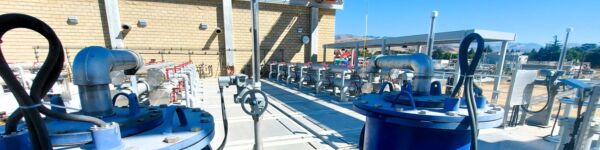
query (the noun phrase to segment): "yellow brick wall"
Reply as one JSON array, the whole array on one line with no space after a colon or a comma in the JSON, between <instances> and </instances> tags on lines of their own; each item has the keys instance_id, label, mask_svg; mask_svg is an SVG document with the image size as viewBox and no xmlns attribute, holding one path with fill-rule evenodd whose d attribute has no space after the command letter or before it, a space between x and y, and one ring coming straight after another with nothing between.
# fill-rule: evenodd
<instances>
[{"instance_id":1,"label":"yellow brick wall","mask_svg":"<svg viewBox=\"0 0 600 150\"><path fill-rule=\"evenodd\" d=\"M121 23L131 25L133 29L125 35L125 46L142 54L146 62L152 59L174 62L181 62L191 60L197 64L203 64L213 65L213 72L219 73L224 62L224 57L221 53L224 49L224 34L218 34L214 32L216 28L223 28L221 0L202 0L126 1L120 0L119 5ZM6 13L15 12L28 14L39 18L48 23L56 31L72 58L78 49L91 45L97 45L104 46L108 43L103 25L103 2L96 0L31 0L27 1L0 1L0 13ZM311 47L307 44L302 44L300 39L304 35L310 35L310 8L260 3L260 40L263 63L271 61L301 62L305 61L305 51ZM235 66L237 73L250 64L252 47L251 18L249 7L249 2L233 0L233 31L236 62ZM27 62L35 60L33 47L40 46L39 52L41 57L45 57L47 42L40 36L31 31L21 30L12 31L3 37L4 42L2 46L4 52L10 62ZM334 43L335 10L320 9L319 44ZM78 25L67 25L67 16L77 16L79 21ZM138 19L145 19L148 23L147 27L137 27ZM205 30L199 28L201 23L207 23L209 28ZM302 33L297 32L297 28L304 28ZM329 50L328 61L333 57ZM323 53L319 45L319 55ZM323 60L320 55L318 61Z\"/></svg>"},{"instance_id":2,"label":"yellow brick wall","mask_svg":"<svg viewBox=\"0 0 600 150\"><path fill-rule=\"evenodd\" d=\"M51 0L22 0L18 1L8 0L0 0L0 14L11 13L21 13L30 15L38 18L50 25L54 29L65 48L74 48L69 50L73 56L77 49L85 46L96 45L104 46L106 44L102 26L100 7L97 0L73 0L69 1ZM2 37L2 51L9 62L35 62L35 52L33 47L40 46L39 50L39 60L42 61L45 59L48 45L46 40L42 36L35 32L27 29L16 29L9 32ZM67 20L68 16L77 16L79 24L75 25L68 25Z\"/></svg>"},{"instance_id":3,"label":"yellow brick wall","mask_svg":"<svg viewBox=\"0 0 600 150\"><path fill-rule=\"evenodd\" d=\"M322 59L323 50L322 46L323 44L327 44L334 43L335 41L335 10L327 9L320 9L320 15L321 13L319 28L319 53L318 51L319 56L318 61L321 62L323 58ZM333 61L334 56L333 53L333 49L328 49L327 51L326 58L327 56L326 61L330 62Z\"/></svg>"}]
</instances>

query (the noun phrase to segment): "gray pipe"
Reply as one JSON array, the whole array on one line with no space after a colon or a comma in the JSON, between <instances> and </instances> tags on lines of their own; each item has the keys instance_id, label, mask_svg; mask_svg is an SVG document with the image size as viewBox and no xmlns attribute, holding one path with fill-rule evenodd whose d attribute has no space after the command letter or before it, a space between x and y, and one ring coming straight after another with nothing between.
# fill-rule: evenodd
<instances>
[{"instance_id":1,"label":"gray pipe","mask_svg":"<svg viewBox=\"0 0 600 150\"><path fill-rule=\"evenodd\" d=\"M136 73L136 75L146 75L150 69L163 69L174 66L174 63L170 62L164 62L166 63L162 63L146 65L140 68Z\"/></svg>"},{"instance_id":2,"label":"gray pipe","mask_svg":"<svg viewBox=\"0 0 600 150\"><path fill-rule=\"evenodd\" d=\"M413 84L414 88L413 90L415 94L422 95L429 95L430 90L430 86L433 75L433 70L432 61L430 57L425 54L420 53L405 55L389 56L379 56L373 59L366 68L358 70L361 77L366 77L368 73L377 73L381 69L408 69L413 70L415 75Z\"/></svg>"},{"instance_id":3,"label":"gray pipe","mask_svg":"<svg viewBox=\"0 0 600 150\"><path fill-rule=\"evenodd\" d=\"M347 68L349 67L338 65L330 65L328 68L329 71L335 73L342 73L351 72L351 69Z\"/></svg>"},{"instance_id":4,"label":"gray pipe","mask_svg":"<svg viewBox=\"0 0 600 150\"><path fill-rule=\"evenodd\" d=\"M151 92L150 91L150 88L148 84L143 82L138 82L136 88L137 86L137 91L136 96L139 98L142 94ZM123 102L128 103L128 98L124 96L120 96L118 97L117 97L115 105L120 106L125 106L129 105L122 104ZM126 88L121 89L116 93L122 93L129 94L133 92L133 89L132 91L133 86L130 85L130 86ZM138 101L143 101L140 99L138 99Z\"/></svg>"},{"instance_id":5,"label":"gray pipe","mask_svg":"<svg viewBox=\"0 0 600 150\"><path fill-rule=\"evenodd\" d=\"M113 113L111 97L108 84L110 84L111 80L109 74L112 71L124 70L125 75L133 75L137 70L143 66L143 60L140 55L132 51L126 50L109 50L105 48L96 46L83 48L76 56L72 68L74 85L78 85L81 104L83 113L87 115L98 116L105 116Z\"/></svg>"},{"instance_id":6,"label":"gray pipe","mask_svg":"<svg viewBox=\"0 0 600 150\"><path fill-rule=\"evenodd\" d=\"M327 68L323 66L324 65L318 64L311 64L310 67L312 70L324 70Z\"/></svg>"},{"instance_id":7,"label":"gray pipe","mask_svg":"<svg viewBox=\"0 0 600 150\"><path fill-rule=\"evenodd\" d=\"M166 80L167 75L166 70L166 68L174 66L173 65L173 63L160 63L162 64L157 64L145 66L140 69L137 74L144 74L145 71L146 79L147 83L152 87L156 87L164 85L163 84Z\"/></svg>"}]
</instances>

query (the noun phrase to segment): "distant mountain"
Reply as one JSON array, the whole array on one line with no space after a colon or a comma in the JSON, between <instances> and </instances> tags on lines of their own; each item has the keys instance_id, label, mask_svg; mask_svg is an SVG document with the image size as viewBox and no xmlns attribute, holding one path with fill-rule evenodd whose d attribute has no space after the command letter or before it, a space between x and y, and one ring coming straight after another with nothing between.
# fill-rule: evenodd
<instances>
[{"instance_id":1,"label":"distant mountain","mask_svg":"<svg viewBox=\"0 0 600 150\"><path fill-rule=\"evenodd\" d=\"M531 42L526 43L514 42L510 42L509 45L508 49L511 50L516 50L524 52L528 52L535 48L537 50L545 46L540 44ZM359 41L364 40L364 37L350 34L339 34L335 36L335 42L342 42ZM440 48L445 51L456 52L458 51L458 44L446 44L444 45L436 45L434 46ZM488 44L494 51L498 51L501 47L501 43L499 42L493 42ZM568 47L576 47L581 45L582 44L574 43L570 43L569 42ZM385 37L377 36L367 36L367 39L374 39L383 38Z\"/></svg>"},{"instance_id":2,"label":"distant mountain","mask_svg":"<svg viewBox=\"0 0 600 150\"><path fill-rule=\"evenodd\" d=\"M539 44L530 42L531 43L526 43L510 42L508 48L510 50L515 50L524 52L528 52L534 49L539 50L537 49L541 48L545 46ZM499 50L501 47L501 43L499 42L492 42L494 43L489 43L490 47L495 51Z\"/></svg>"}]
</instances>

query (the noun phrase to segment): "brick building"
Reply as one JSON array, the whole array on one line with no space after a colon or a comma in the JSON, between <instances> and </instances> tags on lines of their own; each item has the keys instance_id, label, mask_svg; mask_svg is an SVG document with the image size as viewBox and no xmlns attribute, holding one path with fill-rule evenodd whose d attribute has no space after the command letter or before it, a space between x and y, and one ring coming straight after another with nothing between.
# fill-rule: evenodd
<instances>
[{"instance_id":1,"label":"brick building","mask_svg":"<svg viewBox=\"0 0 600 150\"><path fill-rule=\"evenodd\" d=\"M235 59L233 63L237 72L249 67L252 45L252 34L250 29L252 24L249 1L239 0L232 0L231 5L224 5L228 0L47 0L8 0L0 2L0 14L9 13L22 13L34 16L46 22L55 30L63 44L69 57L69 64L78 50L84 47L95 45L116 48L131 49L141 53L146 62L152 60L174 62L192 61L197 64L212 65L216 76L223 73L226 65L225 58L226 49L233 50ZM263 64L272 61L301 62L311 60L311 47L322 58L321 44L334 43L335 12L342 7L341 1L334 3L318 3L308 0L266 1L261 0L259 17L260 21L260 44ZM16 29L3 36L2 51L10 63L43 61L46 55L48 44L42 36L26 29ZM226 29L225 25L224 8L229 8L231 16L230 28ZM231 34L230 47L226 47L226 38L228 29ZM301 40L303 36L311 37L311 43L304 44ZM122 32L121 25L127 25L132 28L127 32ZM328 52L327 57L332 58L332 52Z\"/></svg>"}]
</instances>

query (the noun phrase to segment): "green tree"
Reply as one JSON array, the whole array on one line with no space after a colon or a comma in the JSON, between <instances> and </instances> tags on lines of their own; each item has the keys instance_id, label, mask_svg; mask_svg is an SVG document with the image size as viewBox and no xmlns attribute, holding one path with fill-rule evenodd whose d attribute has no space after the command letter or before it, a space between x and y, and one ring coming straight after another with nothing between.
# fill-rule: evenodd
<instances>
[{"instance_id":1,"label":"green tree","mask_svg":"<svg viewBox=\"0 0 600 150\"><path fill-rule=\"evenodd\" d=\"M436 48L432 53L432 58L435 59L444 59L444 53L446 53L442 50L438 48Z\"/></svg>"},{"instance_id":2,"label":"green tree","mask_svg":"<svg viewBox=\"0 0 600 150\"><path fill-rule=\"evenodd\" d=\"M584 59L585 61L583 62L590 62L592 68L599 68L600 66L600 48L594 48L596 49L591 49L586 51L586 54Z\"/></svg>"},{"instance_id":3,"label":"green tree","mask_svg":"<svg viewBox=\"0 0 600 150\"><path fill-rule=\"evenodd\" d=\"M525 54L527 55L529 60L538 60L537 55L537 51L534 49L533 49L528 53Z\"/></svg>"},{"instance_id":4,"label":"green tree","mask_svg":"<svg viewBox=\"0 0 600 150\"><path fill-rule=\"evenodd\" d=\"M581 58L583 54L583 50L578 47L574 47L576 48L572 48L568 49L566 57L566 60L570 61L575 60L581 60Z\"/></svg>"},{"instance_id":5,"label":"green tree","mask_svg":"<svg viewBox=\"0 0 600 150\"><path fill-rule=\"evenodd\" d=\"M530 57L531 60L540 61L558 61L560 54L561 48L562 46L558 40L556 34L554 37L554 41L550 43L546 44L546 46L542 48L540 48L538 52L533 54L533 57Z\"/></svg>"},{"instance_id":6,"label":"green tree","mask_svg":"<svg viewBox=\"0 0 600 150\"><path fill-rule=\"evenodd\" d=\"M475 50L472 48L470 48L468 52L468 58L471 59L473 58L475 54Z\"/></svg>"},{"instance_id":7,"label":"green tree","mask_svg":"<svg viewBox=\"0 0 600 150\"><path fill-rule=\"evenodd\" d=\"M452 58L451 54L452 55L451 53L446 53L448 52L444 53L444 57L442 58L447 59L451 59Z\"/></svg>"},{"instance_id":8,"label":"green tree","mask_svg":"<svg viewBox=\"0 0 600 150\"><path fill-rule=\"evenodd\" d=\"M489 46L491 45L486 45L484 49L483 48L484 51L482 52L488 53L493 51L491 47Z\"/></svg>"}]
</instances>

